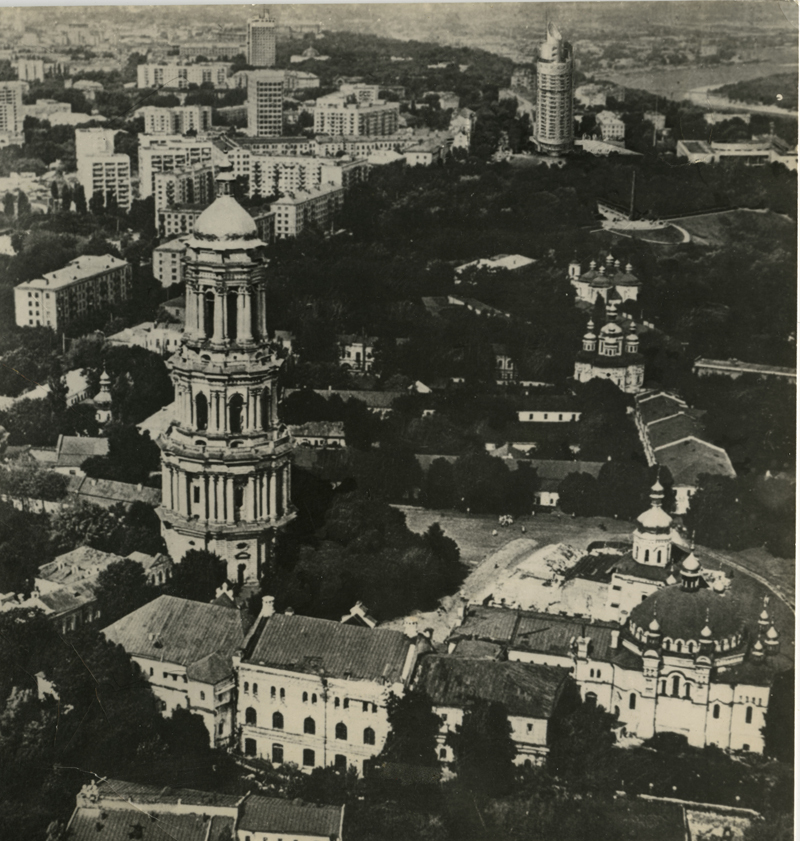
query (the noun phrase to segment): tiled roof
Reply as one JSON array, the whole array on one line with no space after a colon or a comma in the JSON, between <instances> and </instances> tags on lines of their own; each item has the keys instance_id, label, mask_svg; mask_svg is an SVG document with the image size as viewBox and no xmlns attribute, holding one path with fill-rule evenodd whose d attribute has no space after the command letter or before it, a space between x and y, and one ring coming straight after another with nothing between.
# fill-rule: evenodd
<instances>
[{"instance_id":1,"label":"tiled roof","mask_svg":"<svg viewBox=\"0 0 800 841\"><path fill-rule=\"evenodd\" d=\"M154 507L159 505L161 500L161 489L109 480L90 478L86 477L81 482L79 486L71 491L81 498L103 507L110 507L118 503L129 504L139 501ZM58 466L63 466L60 459Z\"/></svg>"},{"instance_id":2,"label":"tiled roof","mask_svg":"<svg viewBox=\"0 0 800 841\"><path fill-rule=\"evenodd\" d=\"M390 408L395 399L406 394L406 392L365 390L366 391L346 390L316 390L316 393L328 399L337 394L345 403L351 398L367 403L368 408ZM287 395L293 390L287 390Z\"/></svg>"},{"instance_id":3,"label":"tiled roof","mask_svg":"<svg viewBox=\"0 0 800 841\"><path fill-rule=\"evenodd\" d=\"M56 449L57 467L79 467L87 459L94 456L104 456L108 454L109 443L107 438L99 438L63 435L59 437Z\"/></svg>"},{"instance_id":4,"label":"tiled roof","mask_svg":"<svg viewBox=\"0 0 800 841\"><path fill-rule=\"evenodd\" d=\"M241 831L263 832L268 829L272 833L295 835L337 837L340 831L343 807L308 804L300 804L290 801L260 796L250 796L242 804L237 828Z\"/></svg>"},{"instance_id":5,"label":"tiled roof","mask_svg":"<svg viewBox=\"0 0 800 841\"><path fill-rule=\"evenodd\" d=\"M293 425L289 425L288 430L293 437L310 437L345 438L344 426L343 422L337 421L310 421L303 424Z\"/></svg>"},{"instance_id":6,"label":"tiled roof","mask_svg":"<svg viewBox=\"0 0 800 841\"><path fill-rule=\"evenodd\" d=\"M417 684L431 699L435 706L449 706L462 708L477 700L484 700L503 704L509 714L535 718L550 718L568 675L568 670L559 667L513 662L502 662L427 655L420 662Z\"/></svg>"},{"instance_id":7,"label":"tiled roof","mask_svg":"<svg viewBox=\"0 0 800 841\"><path fill-rule=\"evenodd\" d=\"M153 803L170 804L201 805L221 807L235 807L242 798L238 796L190 789L173 788L169 786L157 786L114 779L106 779L96 785L103 800L128 800L142 804Z\"/></svg>"},{"instance_id":8,"label":"tiled roof","mask_svg":"<svg viewBox=\"0 0 800 841\"><path fill-rule=\"evenodd\" d=\"M647 565L636 562L633 557L632 552L627 552L621 558L617 558L616 562L613 566L612 571L622 575L634 577L645 580L665 582L671 573L677 577L678 573L677 570L673 570L672 566L661 567L653 565ZM673 562L677 559L673 553Z\"/></svg>"},{"instance_id":9,"label":"tiled roof","mask_svg":"<svg viewBox=\"0 0 800 841\"><path fill-rule=\"evenodd\" d=\"M119 620L104 630L105 638L124 647L127 653L188 667L213 653L218 653L229 661L232 653L243 645L246 633L251 623L247 612L165 595L158 598Z\"/></svg>"},{"instance_id":10,"label":"tiled roof","mask_svg":"<svg viewBox=\"0 0 800 841\"><path fill-rule=\"evenodd\" d=\"M547 491L557 491L560 484L566 476L575 473L587 473L596 478L605 462L557 460L539 460L533 459L529 461L531 468L535 469L540 482L540 490Z\"/></svg>"},{"instance_id":11,"label":"tiled roof","mask_svg":"<svg viewBox=\"0 0 800 841\"><path fill-rule=\"evenodd\" d=\"M645 424L673 415L687 408L685 402L674 396L662 392L657 394L648 394L637 396L636 401L637 410Z\"/></svg>"},{"instance_id":12,"label":"tiled roof","mask_svg":"<svg viewBox=\"0 0 800 841\"><path fill-rule=\"evenodd\" d=\"M681 440L687 437L692 436L702 440L703 436L702 424L682 412L681 413L652 422L647 427L647 434L651 447L655 450L662 446Z\"/></svg>"},{"instance_id":13,"label":"tiled roof","mask_svg":"<svg viewBox=\"0 0 800 841\"><path fill-rule=\"evenodd\" d=\"M659 449L655 455L658 463L670 469L675 485L696 485L700 476L704 474L720 475L736 478L736 473L726 451L692 437Z\"/></svg>"},{"instance_id":14,"label":"tiled roof","mask_svg":"<svg viewBox=\"0 0 800 841\"><path fill-rule=\"evenodd\" d=\"M460 640L456 645L450 656L472 659L476 659L499 660L503 651L503 647L499 644L480 640Z\"/></svg>"},{"instance_id":15,"label":"tiled roof","mask_svg":"<svg viewBox=\"0 0 800 841\"><path fill-rule=\"evenodd\" d=\"M32 280L22 284L25 288L56 290L68 286L77 281L90 278L108 270L121 268L130 265L125 261L110 255L84 255L75 259L62 268L55 271L44 274L43 278Z\"/></svg>"},{"instance_id":16,"label":"tiled roof","mask_svg":"<svg viewBox=\"0 0 800 841\"><path fill-rule=\"evenodd\" d=\"M187 677L191 680L214 685L224 680L231 675L231 656L218 652L213 652L194 663L188 665L186 671Z\"/></svg>"},{"instance_id":17,"label":"tiled roof","mask_svg":"<svg viewBox=\"0 0 800 841\"><path fill-rule=\"evenodd\" d=\"M215 838L207 838L209 823L207 816L196 814L180 814L159 813L151 817L147 812L137 808L104 811L98 807L80 807L75 811L69 825L69 841L129 841L134 838L144 841L220 841L224 838L221 823L215 820L217 833ZM233 817L224 819L232 832L234 824ZM141 826L141 834L137 833Z\"/></svg>"},{"instance_id":18,"label":"tiled roof","mask_svg":"<svg viewBox=\"0 0 800 841\"><path fill-rule=\"evenodd\" d=\"M59 556L53 561L40 567L37 578L56 583L68 583L85 578L96 574L113 562L121 561L122 557L112 553L104 552L88 546L81 546L73 550Z\"/></svg>"},{"instance_id":19,"label":"tiled roof","mask_svg":"<svg viewBox=\"0 0 800 841\"><path fill-rule=\"evenodd\" d=\"M477 605L469 605L462 625L454 631L453 636L486 640L501 643L510 643L513 637L518 618L518 612L508 609L485 607Z\"/></svg>"},{"instance_id":20,"label":"tiled roof","mask_svg":"<svg viewBox=\"0 0 800 841\"><path fill-rule=\"evenodd\" d=\"M382 629L371 629L303 616L276 614L266 619L262 619L248 644L243 661L298 672L322 673L329 677L374 680L384 679L388 683L400 682L410 642L402 632Z\"/></svg>"}]
</instances>

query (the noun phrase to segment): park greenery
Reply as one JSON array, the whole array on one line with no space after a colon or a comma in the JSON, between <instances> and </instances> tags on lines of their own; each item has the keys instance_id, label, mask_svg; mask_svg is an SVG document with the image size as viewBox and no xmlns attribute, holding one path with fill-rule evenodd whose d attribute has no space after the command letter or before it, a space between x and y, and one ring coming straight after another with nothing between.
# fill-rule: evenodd
<instances>
[{"instance_id":1,"label":"park greenery","mask_svg":"<svg viewBox=\"0 0 800 841\"><path fill-rule=\"evenodd\" d=\"M779 74L728 84L716 89L714 93L735 101L750 103L759 103L776 106L789 110L796 110L798 106L798 74L796 72Z\"/></svg>"}]
</instances>

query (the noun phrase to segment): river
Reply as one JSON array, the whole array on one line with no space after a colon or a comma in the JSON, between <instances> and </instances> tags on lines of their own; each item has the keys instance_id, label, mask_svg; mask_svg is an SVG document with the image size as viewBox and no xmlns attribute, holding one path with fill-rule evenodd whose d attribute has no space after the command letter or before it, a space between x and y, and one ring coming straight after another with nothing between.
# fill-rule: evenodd
<instances>
[{"instance_id":1,"label":"river","mask_svg":"<svg viewBox=\"0 0 800 841\"><path fill-rule=\"evenodd\" d=\"M767 61L735 65L692 67L662 67L644 70L614 71L597 71L594 76L599 80L607 80L626 87L649 91L664 97L677 101L692 99L690 92L718 87L723 85L772 75L797 71L798 66L796 58L794 62L783 63ZM785 111L787 116L791 116L791 112Z\"/></svg>"}]
</instances>

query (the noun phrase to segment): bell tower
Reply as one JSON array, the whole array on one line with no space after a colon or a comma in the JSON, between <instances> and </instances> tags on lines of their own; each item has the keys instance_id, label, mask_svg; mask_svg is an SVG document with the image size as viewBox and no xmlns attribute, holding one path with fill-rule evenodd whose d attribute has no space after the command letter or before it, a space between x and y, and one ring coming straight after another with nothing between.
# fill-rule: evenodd
<instances>
[{"instance_id":1,"label":"bell tower","mask_svg":"<svg viewBox=\"0 0 800 841\"><path fill-rule=\"evenodd\" d=\"M282 363L268 340L266 310L266 256L253 219L230 194L234 175L224 171L217 179L217 199L199 216L183 257L186 282L186 321L181 348L167 362L175 389L175 415L169 428L157 441L162 453L162 504L158 511L168 552L177 563L191 549L208 549L226 560L230 582L254 581L269 572L274 532L292 519L290 477L293 442L277 417Z\"/></svg>"}]
</instances>

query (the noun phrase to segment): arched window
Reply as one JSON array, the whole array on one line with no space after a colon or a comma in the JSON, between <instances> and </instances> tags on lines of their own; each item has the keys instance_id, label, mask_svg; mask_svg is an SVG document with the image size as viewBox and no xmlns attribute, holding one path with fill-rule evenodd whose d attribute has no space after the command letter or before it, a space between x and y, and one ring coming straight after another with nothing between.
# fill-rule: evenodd
<instances>
[{"instance_id":1,"label":"arched window","mask_svg":"<svg viewBox=\"0 0 800 841\"><path fill-rule=\"evenodd\" d=\"M694 645L695 645L693 641L689 641L687 644L687 649L688 653L693 653L694 651Z\"/></svg>"},{"instance_id":2,"label":"arched window","mask_svg":"<svg viewBox=\"0 0 800 841\"><path fill-rule=\"evenodd\" d=\"M720 706L719 704L715 704L713 708L713 718L715 719L719 719L720 715Z\"/></svg>"},{"instance_id":3,"label":"arched window","mask_svg":"<svg viewBox=\"0 0 800 841\"><path fill-rule=\"evenodd\" d=\"M682 641L677 641L676 644L676 652L678 653L682 653L683 645Z\"/></svg>"},{"instance_id":4,"label":"arched window","mask_svg":"<svg viewBox=\"0 0 800 841\"><path fill-rule=\"evenodd\" d=\"M670 651L671 649L671 639L667 638L663 640L663 647L666 651Z\"/></svg>"},{"instance_id":5,"label":"arched window","mask_svg":"<svg viewBox=\"0 0 800 841\"><path fill-rule=\"evenodd\" d=\"M315 722L313 718L307 717L304 721L304 733L314 735L316 731Z\"/></svg>"},{"instance_id":6,"label":"arched window","mask_svg":"<svg viewBox=\"0 0 800 841\"><path fill-rule=\"evenodd\" d=\"M270 390L265 388L262 391L260 399L261 401L261 421L262 429L266 430L269 429L271 421L270 404Z\"/></svg>"},{"instance_id":7,"label":"arched window","mask_svg":"<svg viewBox=\"0 0 800 841\"><path fill-rule=\"evenodd\" d=\"M215 293L210 291L205 294L204 301L204 316L205 338L212 338L214 331L215 305Z\"/></svg>"},{"instance_id":8,"label":"arched window","mask_svg":"<svg viewBox=\"0 0 800 841\"><path fill-rule=\"evenodd\" d=\"M660 694L662 695L666 695L666 682L667 681L663 680L660 683Z\"/></svg>"},{"instance_id":9,"label":"arched window","mask_svg":"<svg viewBox=\"0 0 800 841\"><path fill-rule=\"evenodd\" d=\"M587 692L585 696L585 703L592 705L597 705L597 694L593 692Z\"/></svg>"},{"instance_id":10,"label":"arched window","mask_svg":"<svg viewBox=\"0 0 800 841\"><path fill-rule=\"evenodd\" d=\"M285 689L283 688L281 688L279 692L280 696L280 700L284 700L285 698Z\"/></svg>"},{"instance_id":11,"label":"arched window","mask_svg":"<svg viewBox=\"0 0 800 841\"><path fill-rule=\"evenodd\" d=\"M752 723L753 713L753 709L750 705L746 708L745 723L748 724Z\"/></svg>"},{"instance_id":12,"label":"arched window","mask_svg":"<svg viewBox=\"0 0 800 841\"><path fill-rule=\"evenodd\" d=\"M644 562L645 564L649 563L649 549L648 549L646 550L645 551L644 558Z\"/></svg>"},{"instance_id":13,"label":"arched window","mask_svg":"<svg viewBox=\"0 0 800 841\"><path fill-rule=\"evenodd\" d=\"M347 740L348 733L347 730L347 726L343 723L336 723L335 730L335 738L342 740Z\"/></svg>"},{"instance_id":14,"label":"arched window","mask_svg":"<svg viewBox=\"0 0 800 841\"><path fill-rule=\"evenodd\" d=\"M316 704L317 702L317 696L316 694L312 694L311 698L311 702L312 704Z\"/></svg>"},{"instance_id":15,"label":"arched window","mask_svg":"<svg viewBox=\"0 0 800 841\"><path fill-rule=\"evenodd\" d=\"M676 674L672 679L672 693L671 693L673 697L679 697L680 681L680 677Z\"/></svg>"},{"instance_id":16,"label":"arched window","mask_svg":"<svg viewBox=\"0 0 800 841\"><path fill-rule=\"evenodd\" d=\"M243 428L242 424L243 406L243 397L239 394L235 394L231 399L229 405L229 432L236 434L241 433Z\"/></svg>"},{"instance_id":17,"label":"arched window","mask_svg":"<svg viewBox=\"0 0 800 841\"><path fill-rule=\"evenodd\" d=\"M662 553L661 550L659 550L657 551L656 560L657 564L660 564L661 562Z\"/></svg>"},{"instance_id":18,"label":"arched window","mask_svg":"<svg viewBox=\"0 0 800 841\"><path fill-rule=\"evenodd\" d=\"M684 697L687 699L691 700L691 685L688 683L686 683L684 689Z\"/></svg>"},{"instance_id":19,"label":"arched window","mask_svg":"<svg viewBox=\"0 0 800 841\"><path fill-rule=\"evenodd\" d=\"M245 723L249 725L257 725L257 714L255 709L249 706L245 711Z\"/></svg>"},{"instance_id":20,"label":"arched window","mask_svg":"<svg viewBox=\"0 0 800 841\"><path fill-rule=\"evenodd\" d=\"M634 710L636 709L636 697L635 693L631 693L629 697L629 709Z\"/></svg>"},{"instance_id":21,"label":"arched window","mask_svg":"<svg viewBox=\"0 0 800 841\"><path fill-rule=\"evenodd\" d=\"M273 729L284 729L284 720L283 715L279 712L274 712L272 718L272 725Z\"/></svg>"},{"instance_id":22,"label":"arched window","mask_svg":"<svg viewBox=\"0 0 800 841\"><path fill-rule=\"evenodd\" d=\"M228 292L227 299L227 338L231 341L235 341L238 337L238 292Z\"/></svg>"},{"instance_id":23,"label":"arched window","mask_svg":"<svg viewBox=\"0 0 800 841\"><path fill-rule=\"evenodd\" d=\"M307 703L308 701L308 693L303 691L302 698L303 703Z\"/></svg>"},{"instance_id":24,"label":"arched window","mask_svg":"<svg viewBox=\"0 0 800 841\"><path fill-rule=\"evenodd\" d=\"M270 695L271 699L275 699L276 695L276 689L273 685L270 690Z\"/></svg>"},{"instance_id":25,"label":"arched window","mask_svg":"<svg viewBox=\"0 0 800 841\"><path fill-rule=\"evenodd\" d=\"M260 338L259 333L259 317L258 319L259 298L259 294L248 293L250 298L250 312L251 318L250 329L253 339Z\"/></svg>"},{"instance_id":26,"label":"arched window","mask_svg":"<svg viewBox=\"0 0 800 841\"><path fill-rule=\"evenodd\" d=\"M303 765L308 767L309 766L315 766L315 754L314 750L308 749L303 749Z\"/></svg>"},{"instance_id":27,"label":"arched window","mask_svg":"<svg viewBox=\"0 0 800 841\"><path fill-rule=\"evenodd\" d=\"M594 674L594 669L590 669L590 677L592 677L593 679L595 672Z\"/></svg>"},{"instance_id":28,"label":"arched window","mask_svg":"<svg viewBox=\"0 0 800 841\"><path fill-rule=\"evenodd\" d=\"M244 692L247 693L249 692L249 682L244 682Z\"/></svg>"},{"instance_id":29,"label":"arched window","mask_svg":"<svg viewBox=\"0 0 800 841\"><path fill-rule=\"evenodd\" d=\"M283 764L284 758L283 749L283 745L276 743L272 745L272 760L273 764L279 765Z\"/></svg>"},{"instance_id":30,"label":"arched window","mask_svg":"<svg viewBox=\"0 0 800 841\"><path fill-rule=\"evenodd\" d=\"M195 419L197 430L206 430L208 427L208 402L206 396L202 393L198 393L195 399Z\"/></svg>"},{"instance_id":31,"label":"arched window","mask_svg":"<svg viewBox=\"0 0 800 841\"><path fill-rule=\"evenodd\" d=\"M375 733L373 729L369 727L364 729L363 736L363 740L364 744L371 745L375 745Z\"/></svg>"},{"instance_id":32,"label":"arched window","mask_svg":"<svg viewBox=\"0 0 800 841\"><path fill-rule=\"evenodd\" d=\"M340 700L337 696L337 698L335 698L334 703L335 708L341 707L340 706Z\"/></svg>"}]
</instances>

